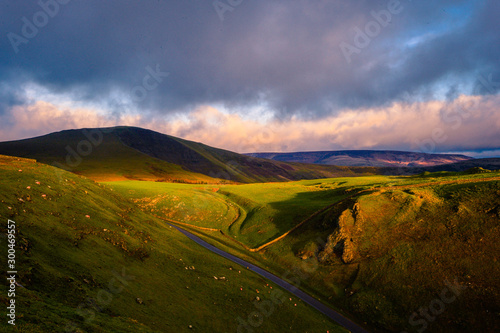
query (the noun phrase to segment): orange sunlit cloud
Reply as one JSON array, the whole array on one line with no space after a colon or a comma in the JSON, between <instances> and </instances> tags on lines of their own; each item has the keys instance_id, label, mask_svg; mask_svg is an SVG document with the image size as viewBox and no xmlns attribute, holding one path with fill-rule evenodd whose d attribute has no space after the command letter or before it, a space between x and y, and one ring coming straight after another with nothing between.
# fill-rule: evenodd
<instances>
[{"instance_id":1,"label":"orange sunlit cloud","mask_svg":"<svg viewBox=\"0 0 500 333\"><path fill-rule=\"evenodd\" d=\"M3 123L10 123L14 125L1 130L0 140L7 140L44 134L63 129L90 127L103 127L119 125L139 126L217 147L239 152L270 151L278 152L293 151L348 149L394 149L433 152L452 150L473 150L479 148L500 148L500 96L481 97L477 96L461 96L452 102L434 101L409 104L405 103L395 103L389 107L358 110L345 110L335 115L316 120L306 120L295 118L285 121L272 121L265 123L255 120L247 120L236 114L228 114L210 106L204 106L192 111L187 118L174 119L158 116L153 119L137 115L124 115L117 119L103 115L96 110L84 109L60 109L55 105L42 101L23 107L19 106L12 108L8 114L2 116Z\"/></svg>"}]
</instances>

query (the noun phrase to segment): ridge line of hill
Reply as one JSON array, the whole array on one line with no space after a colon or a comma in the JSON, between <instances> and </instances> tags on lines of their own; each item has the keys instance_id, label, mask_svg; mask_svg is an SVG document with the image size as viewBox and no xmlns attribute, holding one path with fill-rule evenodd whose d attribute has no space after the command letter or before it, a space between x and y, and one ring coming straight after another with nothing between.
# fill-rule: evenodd
<instances>
[{"instance_id":1,"label":"ridge line of hill","mask_svg":"<svg viewBox=\"0 0 500 333\"><path fill-rule=\"evenodd\" d=\"M250 156L264 158L279 161L309 163L325 165L354 166L365 166L386 167L397 166L422 167L452 163L474 159L473 158L462 154L441 154L394 150L336 150L326 151L309 151L287 152L282 153L274 152L258 152L244 154Z\"/></svg>"},{"instance_id":2,"label":"ridge line of hill","mask_svg":"<svg viewBox=\"0 0 500 333\"><path fill-rule=\"evenodd\" d=\"M392 151L341 151L342 155L348 152L355 157L335 155L333 160L324 159L319 161L314 160L285 161L248 156L253 154L241 154L149 130L136 127L118 126L119 127L69 130L57 132L33 138L14 141L0 142L0 154L34 159L44 164L55 165L97 181L138 180L208 184L277 182L350 176L379 175L406 175L432 171L462 171L474 167L481 167L492 170L500 169L500 159L473 159L463 155L437 154L428 154ZM305 154L331 153L333 152L309 152ZM460 160L451 164L447 162Z\"/></svg>"}]
</instances>

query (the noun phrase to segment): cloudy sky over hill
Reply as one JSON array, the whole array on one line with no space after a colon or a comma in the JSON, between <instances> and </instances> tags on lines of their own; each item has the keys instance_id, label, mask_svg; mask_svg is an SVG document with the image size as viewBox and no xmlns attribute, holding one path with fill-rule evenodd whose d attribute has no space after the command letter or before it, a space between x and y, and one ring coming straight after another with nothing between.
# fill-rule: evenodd
<instances>
[{"instance_id":1,"label":"cloudy sky over hill","mask_svg":"<svg viewBox=\"0 0 500 333\"><path fill-rule=\"evenodd\" d=\"M299 0L278 1L260 0L185 1L53 0L29 1L5 0L0 3L0 140L13 140L70 128L121 125L134 125L240 152L342 149L395 149L431 152L466 152L483 156L500 156L500 104L500 29L498 17L500 1L433 1L385 0L381 1Z\"/></svg>"}]
</instances>

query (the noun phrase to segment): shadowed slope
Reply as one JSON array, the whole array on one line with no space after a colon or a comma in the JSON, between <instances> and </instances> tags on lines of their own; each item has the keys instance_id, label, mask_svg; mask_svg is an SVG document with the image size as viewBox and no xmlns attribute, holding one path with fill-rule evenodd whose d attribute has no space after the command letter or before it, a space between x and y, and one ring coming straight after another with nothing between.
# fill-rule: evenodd
<instances>
[{"instance_id":1,"label":"shadowed slope","mask_svg":"<svg viewBox=\"0 0 500 333\"><path fill-rule=\"evenodd\" d=\"M23 140L0 143L0 154L36 159L39 162L51 165L98 180L127 180L125 179L195 182L216 182L218 181L208 176L187 171L178 165L166 162L147 155L125 145L120 141L113 129L92 130L68 130Z\"/></svg>"},{"instance_id":2,"label":"shadowed slope","mask_svg":"<svg viewBox=\"0 0 500 333\"><path fill-rule=\"evenodd\" d=\"M0 143L0 153L13 156L32 158L43 163L54 165L98 180L122 180L127 179L192 182L256 182L281 181L355 175L376 173L378 170L374 168L353 168L332 166L279 162L249 157L243 155L166 135L149 130L132 127L117 127L113 128L69 130L30 139Z\"/></svg>"}]
</instances>

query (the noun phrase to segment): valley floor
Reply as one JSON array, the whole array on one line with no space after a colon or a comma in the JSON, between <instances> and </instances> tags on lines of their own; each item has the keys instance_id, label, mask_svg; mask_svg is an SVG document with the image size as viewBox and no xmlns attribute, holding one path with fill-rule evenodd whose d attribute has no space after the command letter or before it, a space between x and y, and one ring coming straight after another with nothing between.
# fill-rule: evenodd
<instances>
[{"instance_id":1,"label":"valley floor","mask_svg":"<svg viewBox=\"0 0 500 333\"><path fill-rule=\"evenodd\" d=\"M495 240L499 236L500 198L500 173L477 170L475 173L434 173L408 177L391 177L375 176L242 185L194 185L140 182L114 182L106 184L125 196L130 197L144 210L199 235L210 243L251 262L289 281L327 304L375 331L398 330L418 331L424 328L430 331L469 331L478 327L487 332L498 328L500 268L497 259L500 255L500 248ZM445 304L436 297L444 288L460 290L465 290L450 304L446 304L446 311L434 310L426 317L424 310L431 304Z\"/></svg>"},{"instance_id":2,"label":"valley floor","mask_svg":"<svg viewBox=\"0 0 500 333\"><path fill-rule=\"evenodd\" d=\"M305 292L300 297L313 297L317 308L332 309L344 317L371 331L494 332L500 330L500 173L477 169L459 173L443 172L409 176L368 176L239 185L229 184L187 184L141 181L119 181L102 183L26 159L0 156L0 196L1 234L7 234L7 219L14 220L19 227L16 231L18 269L16 299L19 310L15 330L21 332L170 332L174 331L225 332L345 332L344 328L293 294ZM181 228L215 247L249 263L234 264L195 243L175 228ZM280 278L272 281L252 272L247 266ZM0 302L8 304L6 284L0 289ZM12 331L5 321L0 324L0 331ZM8 238L1 238L0 242L5 249Z\"/></svg>"}]
</instances>

